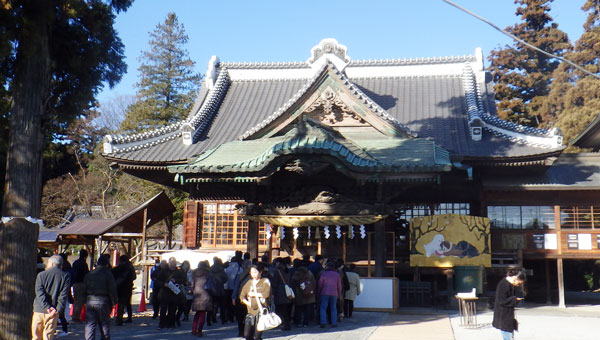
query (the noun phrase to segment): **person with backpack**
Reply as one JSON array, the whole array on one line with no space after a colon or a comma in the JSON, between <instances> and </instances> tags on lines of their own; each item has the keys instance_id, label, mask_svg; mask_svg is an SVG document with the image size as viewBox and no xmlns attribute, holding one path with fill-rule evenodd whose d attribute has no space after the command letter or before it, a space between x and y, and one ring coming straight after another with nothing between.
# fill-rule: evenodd
<instances>
[{"instance_id":1,"label":"person with backpack","mask_svg":"<svg viewBox=\"0 0 600 340\"><path fill-rule=\"evenodd\" d=\"M217 257L213 257L213 265L210 269L209 281L211 282L209 289L213 304L212 310L209 314L209 320L208 325L211 325L212 321L216 323L216 317L218 311L220 314L221 323L225 325L226 319L225 321L224 304L225 292L224 287L227 281L227 274L225 273L223 264L221 259Z\"/></svg>"},{"instance_id":2,"label":"person with backpack","mask_svg":"<svg viewBox=\"0 0 600 340\"><path fill-rule=\"evenodd\" d=\"M192 328L192 334L201 337L203 334L203 329L207 314L212 308L212 303L210 295L205 288L207 282L209 270L208 263L200 262L197 269L192 272L192 292L193 296L191 308L196 312L193 319Z\"/></svg>"},{"instance_id":3,"label":"person with backpack","mask_svg":"<svg viewBox=\"0 0 600 340\"><path fill-rule=\"evenodd\" d=\"M295 306L294 321L297 328L302 326L307 327L312 319L314 318L314 307L316 300L316 282L312 273L304 266L299 266L295 271L291 279L291 285L295 292L294 305Z\"/></svg>"},{"instance_id":4,"label":"person with backpack","mask_svg":"<svg viewBox=\"0 0 600 340\"><path fill-rule=\"evenodd\" d=\"M245 304L241 302L239 297L242 288L250 278L249 267L247 266L243 266L243 271L235 277L232 293L232 305L233 303L235 317L238 325L238 337L244 337L245 319L247 312L247 308Z\"/></svg>"},{"instance_id":5,"label":"person with backpack","mask_svg":"<svg viewBox=\"0 0 600 340\"><path fill-rule=\"evenodd\" d=\"M244 271L243 267L242 252L240 251L236 251L235 255L230 261L228 266L226 267L225 272L227 276L227 281L225 289L225 317L227 321L234 321L235 316L234 307L231 300L235 300L235 296L233 294L233 290L235 285L235 281L236 277Z\"/></svg>"}]
</instances>

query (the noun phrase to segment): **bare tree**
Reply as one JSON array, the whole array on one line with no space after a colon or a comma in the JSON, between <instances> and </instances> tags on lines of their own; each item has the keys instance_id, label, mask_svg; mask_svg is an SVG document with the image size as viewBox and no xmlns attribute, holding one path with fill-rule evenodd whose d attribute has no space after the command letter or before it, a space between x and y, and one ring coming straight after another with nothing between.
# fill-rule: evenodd
<instances>
[{"instance_id":1,"label":"bare tree","mask_svg":"<svg viewBox=\"0 0 600 340\"><path fill-rule=\"evenodd\" d=\"M119 131L121 124L125 117L126 113L131 105L135 103L137 100L136 96L132 95L117 95L100 103L98 110L100 115L93 122L100 128L106 129L109 132L114 132Z\"/></svg>"}]
</instances>

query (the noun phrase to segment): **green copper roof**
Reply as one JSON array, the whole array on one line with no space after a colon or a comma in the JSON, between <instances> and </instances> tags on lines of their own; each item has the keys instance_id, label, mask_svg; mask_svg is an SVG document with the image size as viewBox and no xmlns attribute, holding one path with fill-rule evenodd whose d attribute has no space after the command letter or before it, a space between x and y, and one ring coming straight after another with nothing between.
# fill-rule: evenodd
<instances>
[{"instance_id":1,"label":"green copper roof","mask_svg":"<svg viewBox=\"0 0 600 340\"><path fill-rule=\"evenodd\" d=\"M279 156L298 154L316 154L332 156L354 172L373 172L404 173L449 171L451 167L449 153L430 140L414 138L404 139L384 136L377 133L358 133L343 135L336 131L307 119L299 123L284 135L280 136L250 140L228 142L206 152L184 165L170 166L169 172L179 174L217 174L259 172Z\"/></svg>"}]
</instances>

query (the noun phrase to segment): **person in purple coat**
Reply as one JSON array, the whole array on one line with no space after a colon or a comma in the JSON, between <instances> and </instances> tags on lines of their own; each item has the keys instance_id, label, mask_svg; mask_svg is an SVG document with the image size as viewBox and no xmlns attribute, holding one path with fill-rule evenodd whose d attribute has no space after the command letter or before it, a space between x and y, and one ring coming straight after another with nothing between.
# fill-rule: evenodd
<instances>
[{"instance_id":1,"label":"person in purple coat","mask_svg":"<svg viewBox=\"0 0 600 340\"><path fill-rule=\"evenodd\" d=\"M321 328L324 328L327 322L327 317L326 312L329 306L332 327L337 327L337 299L342 295L342 285L340 276L335 266L335 262L328 262L325 271L321 273L318 283L318 290L320 297L320 322Z\"/></svg>"}]
</instances>

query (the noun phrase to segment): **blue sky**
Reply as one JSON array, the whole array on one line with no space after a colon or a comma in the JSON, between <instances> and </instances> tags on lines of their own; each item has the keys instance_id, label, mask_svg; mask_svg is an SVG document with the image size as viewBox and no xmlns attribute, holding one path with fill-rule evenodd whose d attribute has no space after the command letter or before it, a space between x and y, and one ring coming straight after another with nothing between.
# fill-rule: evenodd
<instances>
[{"instance_id":1,"label":"blue sky","mask_svg":"<svg viewBox=\"0 0 600 340\"><path fill-rule=\"evenodd\" d=\"M210 55L217 55L223 61L303 61L308 59L311 47L324 38L332 37L348 47L348 54L353 59L385 59L461 55L472 54L476 47L481 47L486 57L490 50L511 42L508 38L487 25L439 0L373 0L369 1L339 0L308 0L304 1L266 0L249 1L235 0L208 1L200 0L137 0L129 10L117 17L116 28L124 44L128 69L121 82L113 89L106 88L98 97L101 102L120 95L134 95L138 75L139 57L142 51L148 48L148 33L171 12L175 12L184 26L189 37L188 50L192 59L196 62L196 71L204 73ZM512 0L454 0L459 4L503 27L516 23L515 6ZM552 5L552 15L559 26L574 41L580 36L585 15L580 9L585 0L555 0Z\"/></svg>"}]
</instances>

